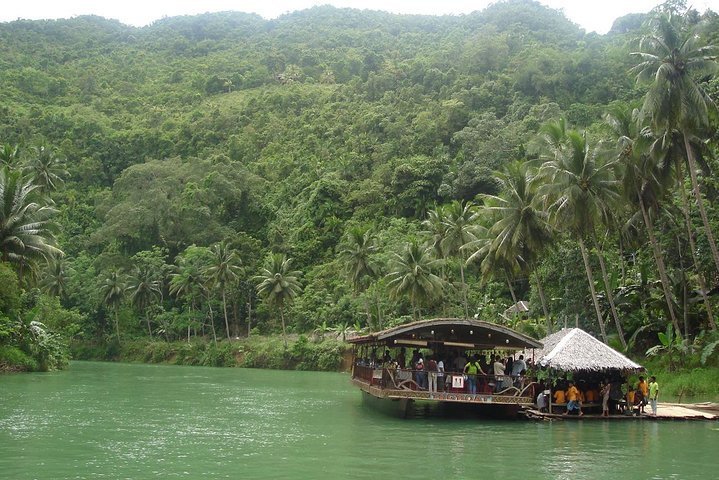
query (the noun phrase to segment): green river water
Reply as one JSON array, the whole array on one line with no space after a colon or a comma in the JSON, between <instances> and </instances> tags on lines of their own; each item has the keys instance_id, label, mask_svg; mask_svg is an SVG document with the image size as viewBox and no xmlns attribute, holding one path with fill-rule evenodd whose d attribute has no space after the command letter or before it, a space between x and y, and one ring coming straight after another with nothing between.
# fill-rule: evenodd
<instances>
[{"instance_id":1,"label":"green river water","mask_svg":"<svg viewBox=\"0 0 719 480\"><path fill-rule=\"evenodd\" d=\"M161 478L324 479L361 478L401 479L470 478L494 479L719 479L719 422L596 421L566 421L544 422L449 418L431 416L403 419L383 414L362 403L361 393L351 386L347 374L75 362L64 372L0 376L0 479L144 479Z\"/></svg>"}]
</instances>

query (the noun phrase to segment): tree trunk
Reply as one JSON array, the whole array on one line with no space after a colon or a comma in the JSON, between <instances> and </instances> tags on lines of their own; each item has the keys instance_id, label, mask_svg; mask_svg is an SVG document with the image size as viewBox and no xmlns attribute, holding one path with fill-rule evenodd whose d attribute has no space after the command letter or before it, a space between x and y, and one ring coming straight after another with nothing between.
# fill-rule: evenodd
<instances>
[{"instance_id":1,"label":"tree trunk","mask_svg":"<svg viewBox=\"0 0 719 480\"><path fill-rule=\"evenodd\" d=\"M239 337L240 333L239 307L239 303L236 296L232 296L235 300L232 303L232 305L233 329L232 327L234 337Z\"/></svg>"},{"instance_id":2,"label":"tree trunk","mask_svg":"<svg viewBox=\"0 0 719 480\"><path fill-rule=\"evenodd\" d=\"M696 252L696 247L689 212L689 205L683 181L681 181L681 164L677 160L677 181L682 200L682 208L693 261L694 267L697 274L703 300L707 314L707 320L712 330L717 330L717 326L713 316L712 308L707 293L707 288L705 278L700 268Z\"/></svg>"},{"instance_id":3,"label":"tree trunk","mask_svg":"<svg viewBox=\"0 0 719 480\"><path fill-rule=\"evenodd\" d=\"M612 314L622 346L625 351L627 350L627 346L620 320L617 312L612 289L607 273L602 250L601 249L599 244L595 238L594 240L597 251L597 257L598 257L602 274L605 290Z\"/></svg>"},{"instance_id":4,"label":"tree trunk","mask_svg":"<svg viewBox=\"0 0 719 480\"><path fill-rule=\"evenodd\" d=\"M151 341L153 338L149 315L149 311L148 313L147 311L145 316L149 334Z\"/></svg>"},{"instance_id":5,"label":"tree trunk","mask_svg":"<svg viewBox=\"0 0 719 480\"><path fill-rule=\"evenodd\" d=\"M251 298L248 299L247 308L248 312L247 329L247 337L249 338L251 334L251 323L252 315Z\"/></svg>"},{"instance_id":6,"label":"tree trunk","mask_svg":"<svg viewBox=\"0 0 719 480\"><path fill-rule=\"evenodd\" d=\"M284 317L283 310L283 306L280 306L281 323L282 327L284 346L286 350L288 346L286 334L286 330Z\"/></svg>"},{"instance_id":7,"label":"tree trunk","mask_svg":"<svg viewBox=\"0 0 719 480\"><path fill-rule=\"evenodd\" d=\"M213 339L216 346L217 343L217 337L214 322L214 318L213 311L211 305L211 301L208 294L209 317L210 323L210 324L213 336Z\"/></svg>"},{"instance_id":8,"label":"tree trunk","mask_svg":"<svg viewBox=\"0 0 719 480\"><path fill-rule=\"evenodd\" d=\"M366 295L363 295L363 301L366 313L367 320L367 324L371 331L373 330L372 327L372 323L371 318L372 318L370 310L369 300Z\"/></svg>"},{"instance_id":9,"label":"tree trunk","mask_svg":"<svg viewBox=\"0 0 719 480\"><path fill-rule=\"evenodd\" d=\"M468 305L466 288L464 272L464 263L463 258L460 257L460 272L461 276L462 294L463 302L464 306L465 318L467 319L469 318L468 309Z\"/></svg>"},{"instance_id":10,"label":"tree trunk","mask_svg":"<svg viewBox=\"0 0 719 480\"><path fill-rule=\"evenodd\" d=\"M695 198L705 230L705 234L711 250L717 273L719 273L719 254L704 206L704 205L696 174L696 164L688 136L686 132L682 132L689 166L689 170L693 191Z\"/></svg>"},{"instance_id":11,"label":"tree trunk","mask_svg":"<svg viewBox=\"0 0 719 480\"><path fill-rule=\"evenodd\" d=\"M619 235L618 244L620 256L620 266L622 278L622 286L626 285L627 280L626 279L626 269L624 251L624 247L621 234Z\"/></svg>"},{"instance_id":12,"label":"tree trunk","mask_svg":"<svg viewBox=\"0 0 719 480\"><path fill-rule=\"evenodd\" d=\"M508 287L510 291L511 297L513 301L513 305L515 308L515 314L516 316L517 306L518 301L513 287L508 274L505 269L505 277Z\"/></svg>"},{"instance_id":13,"label":"tree trunk","mask_svg":"<svg viewBox=\"0 0 719 480\"><path fill-rule=\"evenodd\" d=\"M600 329L600 331L604 344L608 343L604 322L599 305L594 284L593 275L585 245L583 239L579 236L579 243L585 267L585 269L595 310Z\"/></svg>"},{"instance_id":14,"label":"tree trunk","mask_svg":"<svg viewBox=\"0 0 719 480\"><path fill-rule=\"evenodd\" d=\"M545 295L539 272L535 270L535 273L537 288L546 322L547 328L547 334L552 334L552 322L549 313Z\"/></svg>"},{"instance_id":15,"label":"tree trunk","mask_svg":"<svg viewBox=\"0 0 719 480\"><path fill-rule=\"evenodd\" d=\"M678 321L676 317L672 303L672 296L668 278L667 276L662 254L654 234L653 223L647 211L640 191L637 191L641 211L648 233L650 241L659 273L664 295L671 320L676 332L680 332Z\"/></svg>"},{"instance_id":16,"label":"tree trunk","mask_svg":"<svg viewBox=\"0 0 719 480\"><path fill-rule=\"evenodd\" d=\"M376 297L377 315L379 328L380 332L383 328L383 325L381 311L381 305L379 295L378 293Z\"/></svg>"},{"instance_id":17,"label":"tree trunk","mask_svg":"<svg viewBox=\"0 0 719 480\"><path fill-rule=\"evenodd\" d=\"M118 308L116 307L114 312L115 322L116 332L118 343L119 345L121 342L119 326Z\"/></svg>"},{"instance_id":18,"label":"tree trunk","mask_svg":"<svg viewBox=\"0 0 719 480\"><path fill-rule=\"evenodd\" d=\"M230 343L232 341L230 333L228 317L227 312L226 293L223 287L222 292L223 308L224 318L226 329L227 338Z\"/></svg>"}]
</instances>

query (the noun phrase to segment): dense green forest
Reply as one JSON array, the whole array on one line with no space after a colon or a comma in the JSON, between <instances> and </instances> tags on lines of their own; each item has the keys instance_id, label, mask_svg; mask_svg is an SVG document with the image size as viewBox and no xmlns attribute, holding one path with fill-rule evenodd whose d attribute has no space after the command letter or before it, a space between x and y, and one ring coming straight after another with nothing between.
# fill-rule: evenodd
<instances>
[{"instance_id":1,"label":"dense green forest","mask_svg":"<svg viewBox=\"0 0 719 480\"><path fill-rule=\"evenodd\" d=\"M649 13L618 18L608 35L587 34L556 11L529 0L507 0L470 15L433 17L317 7L268 21L254 15L232 12L163 19L141 29L93 16L47 21L17 21L0 24L0 197L3 203L0 219L0 364L45 369L63 365L69 343L77 353L99 348L107 358L137 341L229 344L237 337L272 335L313 340L437 316L466 316L499 322L538 337L550 330L576 324L633 355L665 352L669 362L716 362L719 262L714 234L719 232L718 183L717 50L706 46L719 44L719 15L687 9L682 1L670 1ZM521 300L529 301L530 311L516 315L506 310Z\"/></svg>"}]
</instances>

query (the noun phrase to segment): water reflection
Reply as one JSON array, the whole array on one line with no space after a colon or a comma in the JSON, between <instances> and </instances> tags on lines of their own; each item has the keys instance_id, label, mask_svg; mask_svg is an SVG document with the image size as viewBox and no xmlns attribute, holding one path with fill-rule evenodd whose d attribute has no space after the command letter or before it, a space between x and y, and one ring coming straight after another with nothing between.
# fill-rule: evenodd
<instances>
[{"instance_id":1,"label":"water reflection","mask_svg":"<svg viewBox=\"0 0 719 480\"><path fill-rule=\"evenodd\" d=\"M67 373L0 377L0 477L11 479L139 478L166 477L189 478L267 478L318 479L395 477L576 479L656 478L710 478L719 468L715 452L719 444L717 423L659 423L652 421L586 422L537 422L467 419L454 414L439 415L441 409L420 407L409 420L390 416L365 405L344 374L85 363L74 363Z\"/></svg>"}]
</instances>

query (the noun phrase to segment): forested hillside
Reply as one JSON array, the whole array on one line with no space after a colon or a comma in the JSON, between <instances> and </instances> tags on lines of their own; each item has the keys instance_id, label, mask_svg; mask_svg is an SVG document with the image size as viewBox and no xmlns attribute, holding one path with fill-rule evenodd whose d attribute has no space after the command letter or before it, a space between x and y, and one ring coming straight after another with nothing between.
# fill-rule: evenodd
<instances>
[{"instance_id":1,"label":"forested hillside","mask_svg":"<svg viewBox=\"0 0 719 480\"><path fill-rule=\"evenodd\" d=\"M587 34L559 13L530 0L508 0L471 15L435 17L318 7L269 20L232 12L163 19L140 29L97 17L0 23L0 129L3 211L0 227L3 260L0 341L6 360L20 351L60 358L62 340L109 345L136 338L219 340L257 333L321 333L380 328L421 317L466 315L511 326L534 335L575 323L619 347L644 353L666 331L668 350L693 347L713 354L719 263L711 233L719 234L715 170L718 166L716 51L701 48L719 42L719 17L670 2L650 14L621 18L608 35ZM520 300L529 301L530 312L518 316L504 311Z\"/></svg>"}]
</instances>

